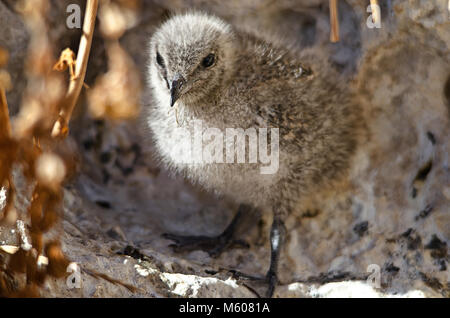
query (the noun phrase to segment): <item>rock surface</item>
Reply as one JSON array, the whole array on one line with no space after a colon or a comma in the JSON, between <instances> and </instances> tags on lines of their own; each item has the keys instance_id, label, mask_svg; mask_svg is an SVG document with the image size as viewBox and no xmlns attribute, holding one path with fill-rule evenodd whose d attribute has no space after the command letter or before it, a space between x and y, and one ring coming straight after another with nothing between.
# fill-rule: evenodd
<instances>
[{"instance_id":1,"label":"rock surface","mask_svg":"<svg viewBox=\"0 0 450 318\"><path fill-rule=\"evenodd\" d=\"M382 29L369 29L366 24L368 14L359 1L340 1L341 43L328 43L329 29L327 1L250 1L244 5L242 1L144 1L139 24L125 34L121 42L144 72L146 59L144 47L148 37L169 11L191 7L209 10L235 23L279 34L295 47L321 45L335 65L345 73L364 107L367 123L367 136L355 159L351 175L352 186L347 190L321 197L291 217L287 223L289 235L280 266L280 285L274 296L279 297L450 297L449 249L450 241L450 22L447 1L388 1L382 8ZM152 157L151 145L138 131L136 122L116 123L94 120L81 111L72 123L70 140L76 143L80 153L80 170L78 178L64 190L63 248L69 259L81 267L81 288L72 288L66 281L49 279L41 292L46 297L251 297L263 291L257 283L233 279L230 269L256 275L264 275L269 261L268 231L271 217L266 216L243 236L251 248L232 248L215 259L200 251L182 254L174 253L161 233L199 234L212 235L220 233L232 218L236 204L205 193L158 167ZM12 57L9 68L16 87L8 96L12 108L17 109L23 78L23 60L27 35L18 15L7 6L10 1L0 1L0 29L0 45L9 48ZM102 38L95 36L87 80L88 85L105 68ZM73 31L54 31L55 43L73 43ZM64 1L59 1L52 13L52 21L64 21ZM9 229L0 227L0 244L15 244ZM95 272L103 273L135 289L100 278ZM27 205L24 191L17 202L20 210Z\"/></svg>"}]
</instances>

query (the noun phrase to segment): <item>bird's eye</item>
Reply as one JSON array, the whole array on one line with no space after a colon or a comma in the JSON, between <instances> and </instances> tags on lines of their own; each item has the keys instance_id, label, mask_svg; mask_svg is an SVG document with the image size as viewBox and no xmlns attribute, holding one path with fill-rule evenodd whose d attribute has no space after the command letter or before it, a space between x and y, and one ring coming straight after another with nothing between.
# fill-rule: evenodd
<instances>
[{"instance_id":1,"label":"bird's eye","mask_svg":"<svg viewBox=\"0 0 450 318\"><path fill-rule=\"evenodd\" d=\"M202 66L206 68L212 66L214 64L215 60L215 55L211 53L202 60Z\"/></svg>"},{"instance_id":2,"label":"bird's eye","mask_svg":"<svg viewBox=\"0 0 450 318\"><path fill-rule=\"evenodd\" d=\"M161 66L162 67L164 67L164 61L162 57L159 53L158 51L156 54L156 58L157 64Z\"/></svg>"}]
</instances>

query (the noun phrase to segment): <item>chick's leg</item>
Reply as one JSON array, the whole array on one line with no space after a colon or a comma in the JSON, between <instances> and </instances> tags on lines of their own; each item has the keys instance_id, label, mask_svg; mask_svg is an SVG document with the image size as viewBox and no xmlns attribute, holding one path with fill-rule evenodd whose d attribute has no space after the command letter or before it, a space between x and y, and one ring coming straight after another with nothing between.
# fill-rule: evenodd
<instances>
[{"instance_id":1,"label":"chick's leg","mask_svg":"<svg viewBox=\"0 0 450 318\"><path fill-rule=\"evenodd\" d=\"M226 248L233 244L246 245L243 242L235 239L235 234L242 220L252 209L249 205L240 205L237 213L227 228L219 235L214 237L206 236L185 236L165 233L162 237L173 241L174 243L170 245L176 252L190 251L195 250L203 250L209 253L213 257L219 256Z\"/></svg>"},{"instance_id":2,"label":"chick's leg","mask_svg":"<svg viewBox=\"0 0 450 318\"><path fill-rule=\"evenodd\" d=\"M233 276L239 280L247 280L255 282L264 284L268 288L264 297L271 298L278 283L278 265L281 252L284 245L285 240L286 236L286 229L283 220L284 219L283 214L279 213L275 213L273 221L270 232L270 245L271 249L269 269L264 277L260 277L247 274L237 271L232 270Z\"/></svg>"},{"instance_id":3,"label":"chick's leg","mask_svg":"<svg viewBox=\"0 0 450 318\"><path fill-rule=\"evenodd\" d=\"M275 215L272 225L270 234L271 256L269 269L266 275L266 280L268 284L268 290L266 296L270 298L272 297L276 286L278 282L278 278L277 274L279 258L280 258L281 250L284 244L286 234L286 230L284 224L280 216Z\"/></svg>"}]
</instances>

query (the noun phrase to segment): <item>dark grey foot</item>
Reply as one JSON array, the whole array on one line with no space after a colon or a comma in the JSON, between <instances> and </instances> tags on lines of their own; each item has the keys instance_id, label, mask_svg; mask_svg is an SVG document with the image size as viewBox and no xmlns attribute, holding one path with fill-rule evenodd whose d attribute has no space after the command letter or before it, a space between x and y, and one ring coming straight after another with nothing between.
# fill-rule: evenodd
<instances>
[{"instance_id":1,"label":"dark grey foot","mask_svg":"<svg viewBox=\"0 0 450 318\"><path fill-rule=\"evenodd\" d=\"M268 298L272 298L274 293L274 291L278 283L278 280L277 275L275 272L271 271L268 272L265 277L259 277L250 275L233 270L229 272L232 273L233 277L239 280L247 280L266 285L267 286L267 290L264 297ZM262 297L258 294L257 295L258 297Z\"/></svg>"},{"instance_id":2,"label":"dark grey foot","mask_svg":"<svg viewBox=\"0 0 450 318\"><path fill-rule=\"evenodd\" d=\"M240 240L234 239L234 234L243 215L249 207L244 205L241 205L236 215L230 224L223 233L215 237L203 236L185 236L165 233L162 237L173 241L174 243L170 245L176 252L181 252L197 250L202 250L207 252L212 257L217 257L227 248L233 245L245 246L248 247L246 243Z\"/></svg>"},{"instance_id":3,"label":"dark grey foot","mask_svg":"<svg viewBox=\"0 0 450 318\"><path fill-rule=\"evenodd\" d=\"M267 298L272 298L276 287L278 284L278 280L276 272L269 271L267 274L265 279L268 285L268 289L266 295Z\"/></svg>"},{"instance_id":4,"label":"dark grey foot","mask_svg":"<svg viewBox=\"0 0 450 318\"><path fill-rule=\"evenodd\" d=\"M286 231L283 222L279 218L275 218L272 225L270 237L271 249L271 253L270 266L268 271L265 277L257 277L232 270L231 272L235 278L249 280L263 283L267 285L267 291L264 297L271 298L273 295L276 287L278 283L277 271L281 248L284 243L285 235Z\"/></svg>"}]
</instances>

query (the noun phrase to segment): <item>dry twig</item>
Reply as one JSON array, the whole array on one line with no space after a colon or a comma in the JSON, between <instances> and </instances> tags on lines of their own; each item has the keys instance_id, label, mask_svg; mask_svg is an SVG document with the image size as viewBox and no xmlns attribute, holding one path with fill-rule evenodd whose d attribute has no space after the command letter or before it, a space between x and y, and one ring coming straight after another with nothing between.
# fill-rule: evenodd
<instances>
[{"instance_id":1,"label":"dry twig","mask_svg":"<svg viewBox=\"0 0 450 318\"><path fill-rule=\"evenodd\" d=\"M67 135L68 131L68 125L70 118L79 96L83 85L86 72L90 49L91 47L98 7L98 0L88 0L86 6L85 17L83 25L83 33L80 42L75 68L75 75L71 80L65 100L57 120L52 129L52 137L63 137Z\"/></svg>"},{"instance_id":2,"label":"dry twig","mask_svg":"<svg viewBox=\"0 0 450 318\"><path fill-rule=\"evenodd\" d=\"M57 63L54 65L53 69L61 72L66 70L69 67L70 79L72 81L76 79L75 70L76 61L75 54L70 48L66 48L61 54L59 59Z\"/></svg>"},{"instance_id":3,"label":"dry twig","mask_svg":"<svg viewBox=\"0 0 450 318\"><path fill-rule=\"evenodd\" d=\"M372 20L374 24L378 24L380 20L380 13L378 9L379 8L378 1L379 0L370 0L371 9L372 15Z\"/></svg>"},{"instance_id":4,"label":"dry twig","mask_svg":"<svg viewBox=\"0 0 450 318\"><path fill-rule=\"evenodd\" d=\"M337 0L330 0L330 5L329 3L330 11L330 20L331 30L330 37L330 41L334 43L339 41L339 26L338 15Z\"/></svg>"},{"instance_id":5,"label":"dry twig","mask_svg":"<svg viewBox=\"0 0 450 318\"><path fill-rule=\"evenodd\" d=\"M0 141L4 138L9 138L11 135L11 128L9 118L9 113L8 108L5 91L4 87L0 84L0 124L1 122L0 129Z\"/></svg>"}]
</instances>

